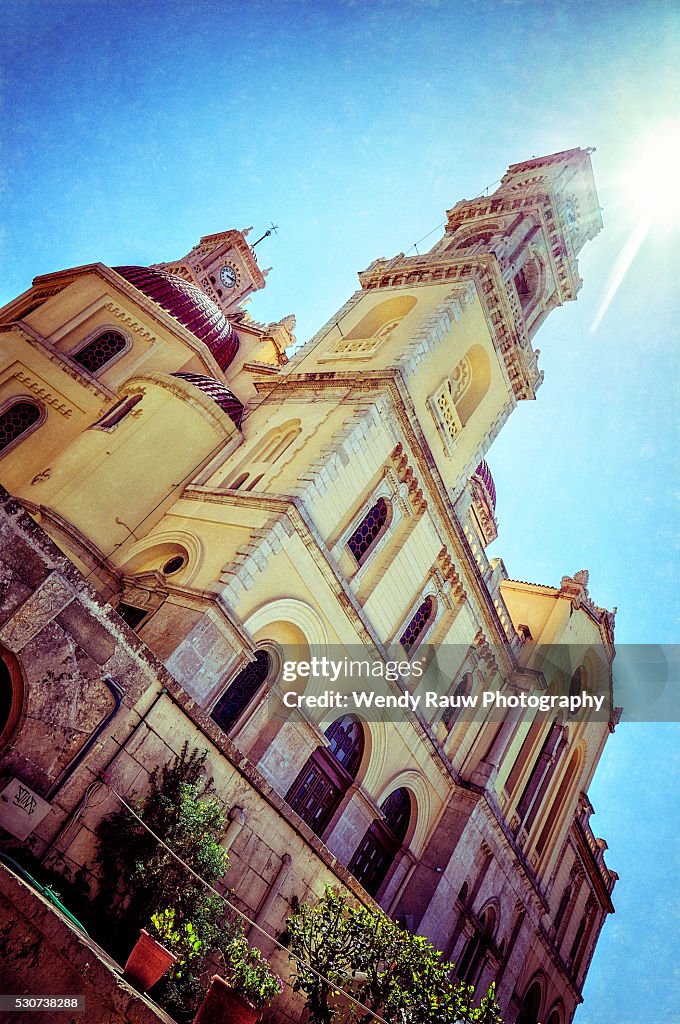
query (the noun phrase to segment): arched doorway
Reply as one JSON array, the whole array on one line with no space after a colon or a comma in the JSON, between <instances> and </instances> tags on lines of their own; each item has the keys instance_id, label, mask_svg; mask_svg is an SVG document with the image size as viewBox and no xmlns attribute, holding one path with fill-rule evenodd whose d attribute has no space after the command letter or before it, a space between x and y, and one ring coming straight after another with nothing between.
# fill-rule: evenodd
<instances>
[{"instance_id":1,"label":"arched doorway","mask_svg":"<svg viewBox=\"0 0 680 1024\"><path fill-rule=\"evenodd\" d=\"M534 981L527 991L524 998L516 1024L538 1024L541 1001L541 987L538 981Z\"/></svg>"},{"instance_id":2,"label":"arched doorway","mask_svg":"<svg viewBox=\"0 0 680 1024\"><path fill-rule=\"evenodd\" d=\"M19 721L23 704L23 681L16 658L6 650L0 648L0 752L9 741Z\"/></svg>"}]
</instances>

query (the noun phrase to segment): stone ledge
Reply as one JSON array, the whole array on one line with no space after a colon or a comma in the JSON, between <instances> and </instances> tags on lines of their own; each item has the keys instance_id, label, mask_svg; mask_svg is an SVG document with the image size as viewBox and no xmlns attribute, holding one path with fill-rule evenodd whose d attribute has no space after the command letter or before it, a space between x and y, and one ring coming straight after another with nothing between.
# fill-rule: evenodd
<instances>
[{"instance_id":1,"label":"stone ledge","mask_svg":"<svg viewBox=\"0 0 680 1024\"><path fill-rule=\"evenodd\" d=\"M85 996L85 1011L82 1020L92 1024L175 1024L171 1017L125 982L118 973L119 967L93 940L77 930L57 909L5 866L0 864L0 983L7 994L81 995ZM52 1014L40 1012L41 1024L65 1024L64 1012Z\"/></svg>"}]
</instances>

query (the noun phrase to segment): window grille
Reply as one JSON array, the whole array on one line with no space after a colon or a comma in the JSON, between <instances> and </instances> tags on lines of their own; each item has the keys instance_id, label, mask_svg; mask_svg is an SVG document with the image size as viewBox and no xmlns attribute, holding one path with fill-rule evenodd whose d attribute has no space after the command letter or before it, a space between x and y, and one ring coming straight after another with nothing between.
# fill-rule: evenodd
<instances>
[{"instance_id":1,"label":"window grille","mask_svg":"<svg viewBox=\"0 0 680 1024\"><path fill-rule=\"evenodd\" d=\"M433 618L434 608L434 601L432 597L427 597L420 605L410 621L401 635L399 639L400 644L408 651L413 650L418 643L423 637L431 623Z\"/></svg>"},{"instance_id":2,"label":"window grille","mask_svg":"<svg viewBox=\"0 0 680 1024\"><path fill-rule=\"evenodd\" d=\"M0 416L0 452L7 448L23 434L30 430L41 419L41 411L39 405L30 401L20 400L12 403Z\"/></svg>"},{"instance_id":3,"label":"window grille","mask_svg":"<svg viewBox=\"0 0 680 1024\"><path fill-rule=\"evenodd\" d=\"M372 507L352 534L347 542L348 547L359 565L364 561L377 540L385 530L388 520L388 504L385 498L380 498Z\"/></svg>"},{"instance_id":4,"label":"window grille","mask_svg":"<svg viewBox=\"0 0 680 1024\"><path fill-rule=\"evenodd\" d=\"M95 374L127 347L127 340L121 333L113 330L108 330L103 332L80 349L73 357L75 361L90 373Z\"/></svg>"},{"instance_id":5,"label":"window grille","mask_svg":"<svg viewBox=\"0 0 680 1024\"><path fill-rule=\"evenodd\" d=\"M362 727L355 717L348 715L333 722L324 733L329 740L329 750L333 755L335 759L353 778L356 774L362 758L364 744Z\"/></svg>"}]
</instances>

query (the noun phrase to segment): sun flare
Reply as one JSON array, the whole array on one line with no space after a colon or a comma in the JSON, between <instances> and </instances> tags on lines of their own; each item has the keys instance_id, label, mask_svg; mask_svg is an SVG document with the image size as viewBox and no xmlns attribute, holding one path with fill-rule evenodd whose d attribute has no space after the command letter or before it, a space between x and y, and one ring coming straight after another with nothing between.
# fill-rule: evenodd
<instances>
[{"instance_id":1,"label":"sun flare","mask_svg":"<svg viewBox=\"0 0 680 1024\"><path fill-rule=\"evenodd\" d=\"M662 222L671 228L680 223L680 120L672 120L661 124L638 142L623 173L623 189L626 198L641 219L649 219L658 223Z\"/></svg>"}]
</instances>

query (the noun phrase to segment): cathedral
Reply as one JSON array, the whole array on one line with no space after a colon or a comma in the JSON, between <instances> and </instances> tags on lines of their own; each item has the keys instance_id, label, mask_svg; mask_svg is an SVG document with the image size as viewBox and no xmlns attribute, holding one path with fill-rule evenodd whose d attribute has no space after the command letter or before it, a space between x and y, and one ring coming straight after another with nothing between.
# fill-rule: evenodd
<instances>
[{"instance_id":1,"label":"cathedral","mask_svg":"<svg viewBox=\"0 0 680 1024\"><path fill-rule=\"evenodd\" d=\"M297 345L293 315L267 325L254 320L243 301L266 284L246 232L231 230L205 236L185 257L147 267L93 264L43 275L0 313L0 850L26 844L36 858L70 872L90 870L97 824L115 807L100 774L123 796L143 792L154 766L168 762L185 741L209 752L210 770L230 820L223 841L231 860L225 881L242 910L272 937L281 932L293 898L311 899L333 884L430 939L455 965L457 977L484 992L493 982L506 1024L570 1024L618 876L604 862L606 843L591 832L588 787L618 714L611 701L614 616L591 599L585 569L546 584L509 579L503 561L485 553L497 534L495 485L484 456L518 402L535 398L543 377L533 338L550 312L579 292L578 253L603 227L588 150L578 148L511 165L493 194L455 203L441 238L426 254L377 259L359 275L360 287L307 343ZM383 713L329 689L309 666L364 658L383 669L370 677L371 700L399 710ZM580 714L557 699L546 712L540 699L557 694L606 696L601 714ZM287 991L276 1020L299 1021L299 1002ZM480 700L489 691L511 698L503 715ZM253 935L283 974L286 955Z\"/></svg>"}]
</instances>

